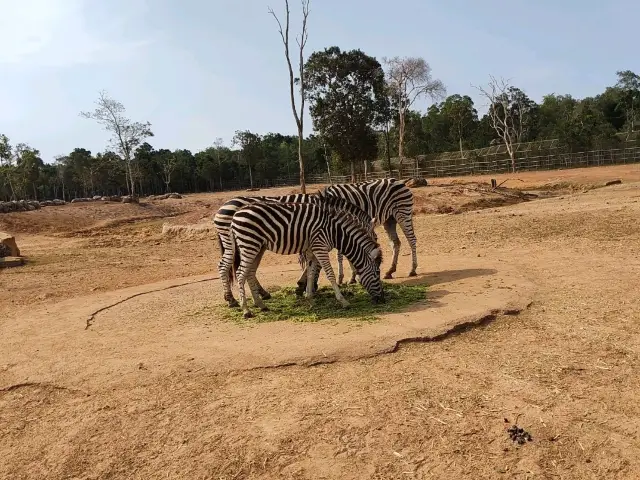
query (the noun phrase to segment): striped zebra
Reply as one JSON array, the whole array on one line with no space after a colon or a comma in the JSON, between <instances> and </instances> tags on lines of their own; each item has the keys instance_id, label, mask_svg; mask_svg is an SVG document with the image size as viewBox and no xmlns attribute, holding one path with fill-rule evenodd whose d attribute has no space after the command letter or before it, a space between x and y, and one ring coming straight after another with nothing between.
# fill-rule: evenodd
<instances>
[{"instance_id":1,"label":"striped zebra","mask_svg":"<svg viewBox=\"0 0 640 480\"><path fill-rule=\"evenodd\" d=\"M321 192L317 194L294 194L282 196L244 196L236 197L224 203L215 214L213 219L217 232L218 241L221 253L221 257L218 266L221 280L223 284L224 298L228 303L229 307L235 307L239 305L232 293L229 276L231 272L233 258L231 250L231 235L230 231L232 219L237 211L248 205L263 202L296 203L322 203L330 202L332 207L340 211L348 211L360 221L374 241L378 241L374 230L376 222L357 206L339 197L328 196ZM301 255L299 260L304 272L298 281L297 295L301 295L306 286L307 262L305 256ZM256 280L260 295L265 300L270 299L270 295ZM317 274L312 288L317 289ZM338 269L342 272L342 262Z\"/></svg>"},{"instance_id":2,"label":"striped zebra","mask_svg":"<svg viewBox=\"0 0 640 480\"><path fill-rule=\"evenodd\" d=\"M384 302L384 293L380 276L381 250L358 219L344 210L339 210L329 203L301 203L257 202L237 210L231 221L231 249L233 257L234 276L238 284L241 307L246 318L253 316L247 305L245 290L245 282L249 283L255 306L263 310L267 310L260 293L256 277L256 272L264 253L267 249L280 255L303 254L307 261L307 298L313 297L312 286L316 262L322 267L334 290L336 298L344 308L350 305L339 290L329 258L329 253L334 247L342 252L352 263L359 273L361 282L370 295L374 303Z\"/></svg>"},{"instance_id":3,"label":"striped zebra","mask_svg":"<svg viewBox=\"0 0 640 480\"><path fill-rule=\"evenodd\" d=\"M412 266L409 276L416 276L417 263L416 238L414 231L412 218L413 210L413 194L403 181L399 181L393 178L389 178L350 184L336 184L325 188L323 192L329 195L340 197L358 206L378 222L382 224L390 240L393 251L392 264L383 277L389 280L396 271L401 241L396 231L396 224L400 226L411 247L412 255ZM339 276L339 283L342 283L342 263L341 254L338 252ZM352 277L349 283L355 283L356 273L352 268Z\"/></svg>"}]
</instances>

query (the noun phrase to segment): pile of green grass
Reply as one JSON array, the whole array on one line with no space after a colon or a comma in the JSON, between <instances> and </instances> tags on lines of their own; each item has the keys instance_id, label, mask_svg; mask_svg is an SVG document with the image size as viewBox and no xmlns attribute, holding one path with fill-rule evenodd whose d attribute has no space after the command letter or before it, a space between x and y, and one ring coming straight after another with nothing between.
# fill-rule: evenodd
<instances>
[{"instance_id":1,"label":"pile of green grass","mask_svg":"<svg viewBox=\"0 0 640 480\"><path fill-rule=\"evenodd\" d=\"M373 304L369 295L363 287L359 284L341 286L341 291L350 304L349 308L342 308L336 299L333 289L329 286L324 286L319 289L312 300L296 297L294 287L285 287L273 292L270 300L264 301L270 311L262 312L253 305L248 287L247 290L249 307L255 316L246 321L240 308L231 308L221 304L216 313L226 319L238 322L256 322L260 323L287 320L301 322L314 322L329 318L335 319L346 318L359 321L374 321L378 319L378 315L388 313L397 312L414 303L426 300L427 287L423 285L410 286L383 282L386 302L382 304Z\"/></svg>"}]
</instances>

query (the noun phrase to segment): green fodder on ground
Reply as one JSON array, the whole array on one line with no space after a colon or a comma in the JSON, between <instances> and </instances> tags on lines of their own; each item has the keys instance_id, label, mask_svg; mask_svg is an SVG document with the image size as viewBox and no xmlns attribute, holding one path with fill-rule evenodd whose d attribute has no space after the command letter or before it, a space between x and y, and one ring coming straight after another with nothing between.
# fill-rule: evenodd
<instances>
[{"instance_id":1,"label":"green fodder on ground","mask_svg":"<svg viewBox=\"0 0 640 480\"><path fill-rule=\"evenodd\" d=\"M228 308L226 304L216 307L216 313L225 319L240 322L256 322L260 323L287 320L302 322L314 322L324 319L347 319L361 321L376 321L380 315L399 311L415 303L426 300L427 285L406 285L387 283L383 282L386 302L382 304L373 304L367 291L359 284L341 286L341 292L351 305L347 308L342 308L336 299L333 289L329 286L324 286L319 289L312 300L296 297L294 287L285 287L271 293L273 298L264 302L269 309L265 313L256 308L251 300L247 301L251 310L255 317L245 321L241 308ZM248 299L250 299L250 293L247 287Z\"/></svg>"}]
</instances>

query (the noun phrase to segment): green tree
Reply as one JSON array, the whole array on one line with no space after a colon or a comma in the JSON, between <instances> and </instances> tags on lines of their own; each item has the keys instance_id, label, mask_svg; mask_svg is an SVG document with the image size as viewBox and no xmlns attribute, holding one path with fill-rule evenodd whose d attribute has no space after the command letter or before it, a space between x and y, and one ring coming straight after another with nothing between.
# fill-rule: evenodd
<instances>
[{"instance_id":1,"label":"green tree","mask_svg":"<svg viewBox=\"0 0 640 480\"><path fill-rule=\"evenodd\" d=\"M360 50L342 51L335 46L311 54L305 66L305 87L310 103L310 111L315 130L321 133L331 150L337 154L342 161L350 165L351 177L355 182L355 165L362 157L364 151L368 155L377 150L377 139L374 128L382 123L384 118L388 113L389 107L383 69L378 61Z\"/></svg>"},{"instance_id":2,"label":"green tree","mask_svg":"<svg viewBox=\"0 0 640 480\"><path fill-rule=\"evenodd\" d=\"M464 149L464 142L469 145L478 121L478 115L472 99L468 95L462 96L457 94L447 97L440 107L441 114L448 120L449 130L449 138L458 145L461 155Z\"/></svg>"},{"instance_id":3,"label":"green tree","mask_svg":"<svg viewBox=\"0 0 640 480\"><path fill-rule=\"evenodd\" d=\"M2 188L7 196L12 199L17 199L16 192L14 185L15 167L14 162L13 147L11 146L9 138L5 135L1 133L0 138L0 180Z\"/></svg>"},{"instance_id":4,"label":"green tree","mask_svg":"<svg viewBox=\"0 0 640 480\"><path fill-rule=\"evenodd\" d=\"M640 76L629 70L615 72L619 78L616 87L621 90L622 98L621 106L625 116L625 123L627 131L627 138L629 138L634 131L640 115Z\"/></svg>"}]
</instances>

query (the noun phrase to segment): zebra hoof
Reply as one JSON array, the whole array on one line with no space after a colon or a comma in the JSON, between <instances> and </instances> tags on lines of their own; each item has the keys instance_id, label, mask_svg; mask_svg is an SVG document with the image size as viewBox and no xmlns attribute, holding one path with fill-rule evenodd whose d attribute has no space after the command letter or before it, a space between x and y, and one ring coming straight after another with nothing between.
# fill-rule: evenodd
<instances>
[{"instance_id":1,"label":"zebra hoof","mask_svg":"<svg viewBox=\"0 0 640 480\"><path fill-rule=\"evenodd\" d=\"M393 279L392 273L387 273L384 275L384 279Z\"/></svg>"},{"instance_id":2,"label":"zebra hoof","mask_svg":"<svg viewBox=\"0 0 640 480\"><path fill-rule=\"evenodd\" d=\"M264 312L268 312L271 310L266 306L262 307L261 306L261 311Z\"/></svg>"},{"instance_id":3,"label":"zebra hoof","mask_svg":"<svg viewBox=\"0 0 640 480\"><path fill-rule=\"evenodd\" d=\"M271 294L269 292L265 291L264 291L260 293L261 298L264 300L268 300L272 298Z\"/></svg>"},{"instance_id":4,"label":"zebra hoof","mask_svg":"<svg viewBox=\"0 0 640 480\"><path fill-rule=\"evenodd\" d=\"M239 302L237 300L233 299L228 302L229 309L230 308L236 308L240 306Z\"/></svg>"},{"instance_id":5,"label":"zebra hoof","mask_svg":"<svg viewBox=\"0 0 640 480\"><path fill-rule=\"evenodd\" d=\"M245 312L244 311L243 317L246 319L253 318L254 315L249 311Z\"/></svg>"},{"instance_id":6,"label":"zebra hoof","mask_svg":"<svg viewBox=\"0 0 640 480\"><path fill-rule=\"evenodd\" d=\"M357 282L355 278L352 278L349 282L349 284L356 284Z\"/></svg>"},{"instance_id":7,"label":"zebra hoof","mask_svg":"<svg viewBox=\"0 0 640 480\"><path fill-rule=\"evenodd\" d=\"M418 275L417 274L415 271L411 271L408 276L410 277L414 277Z\"/></svg>"}]
</instances>

